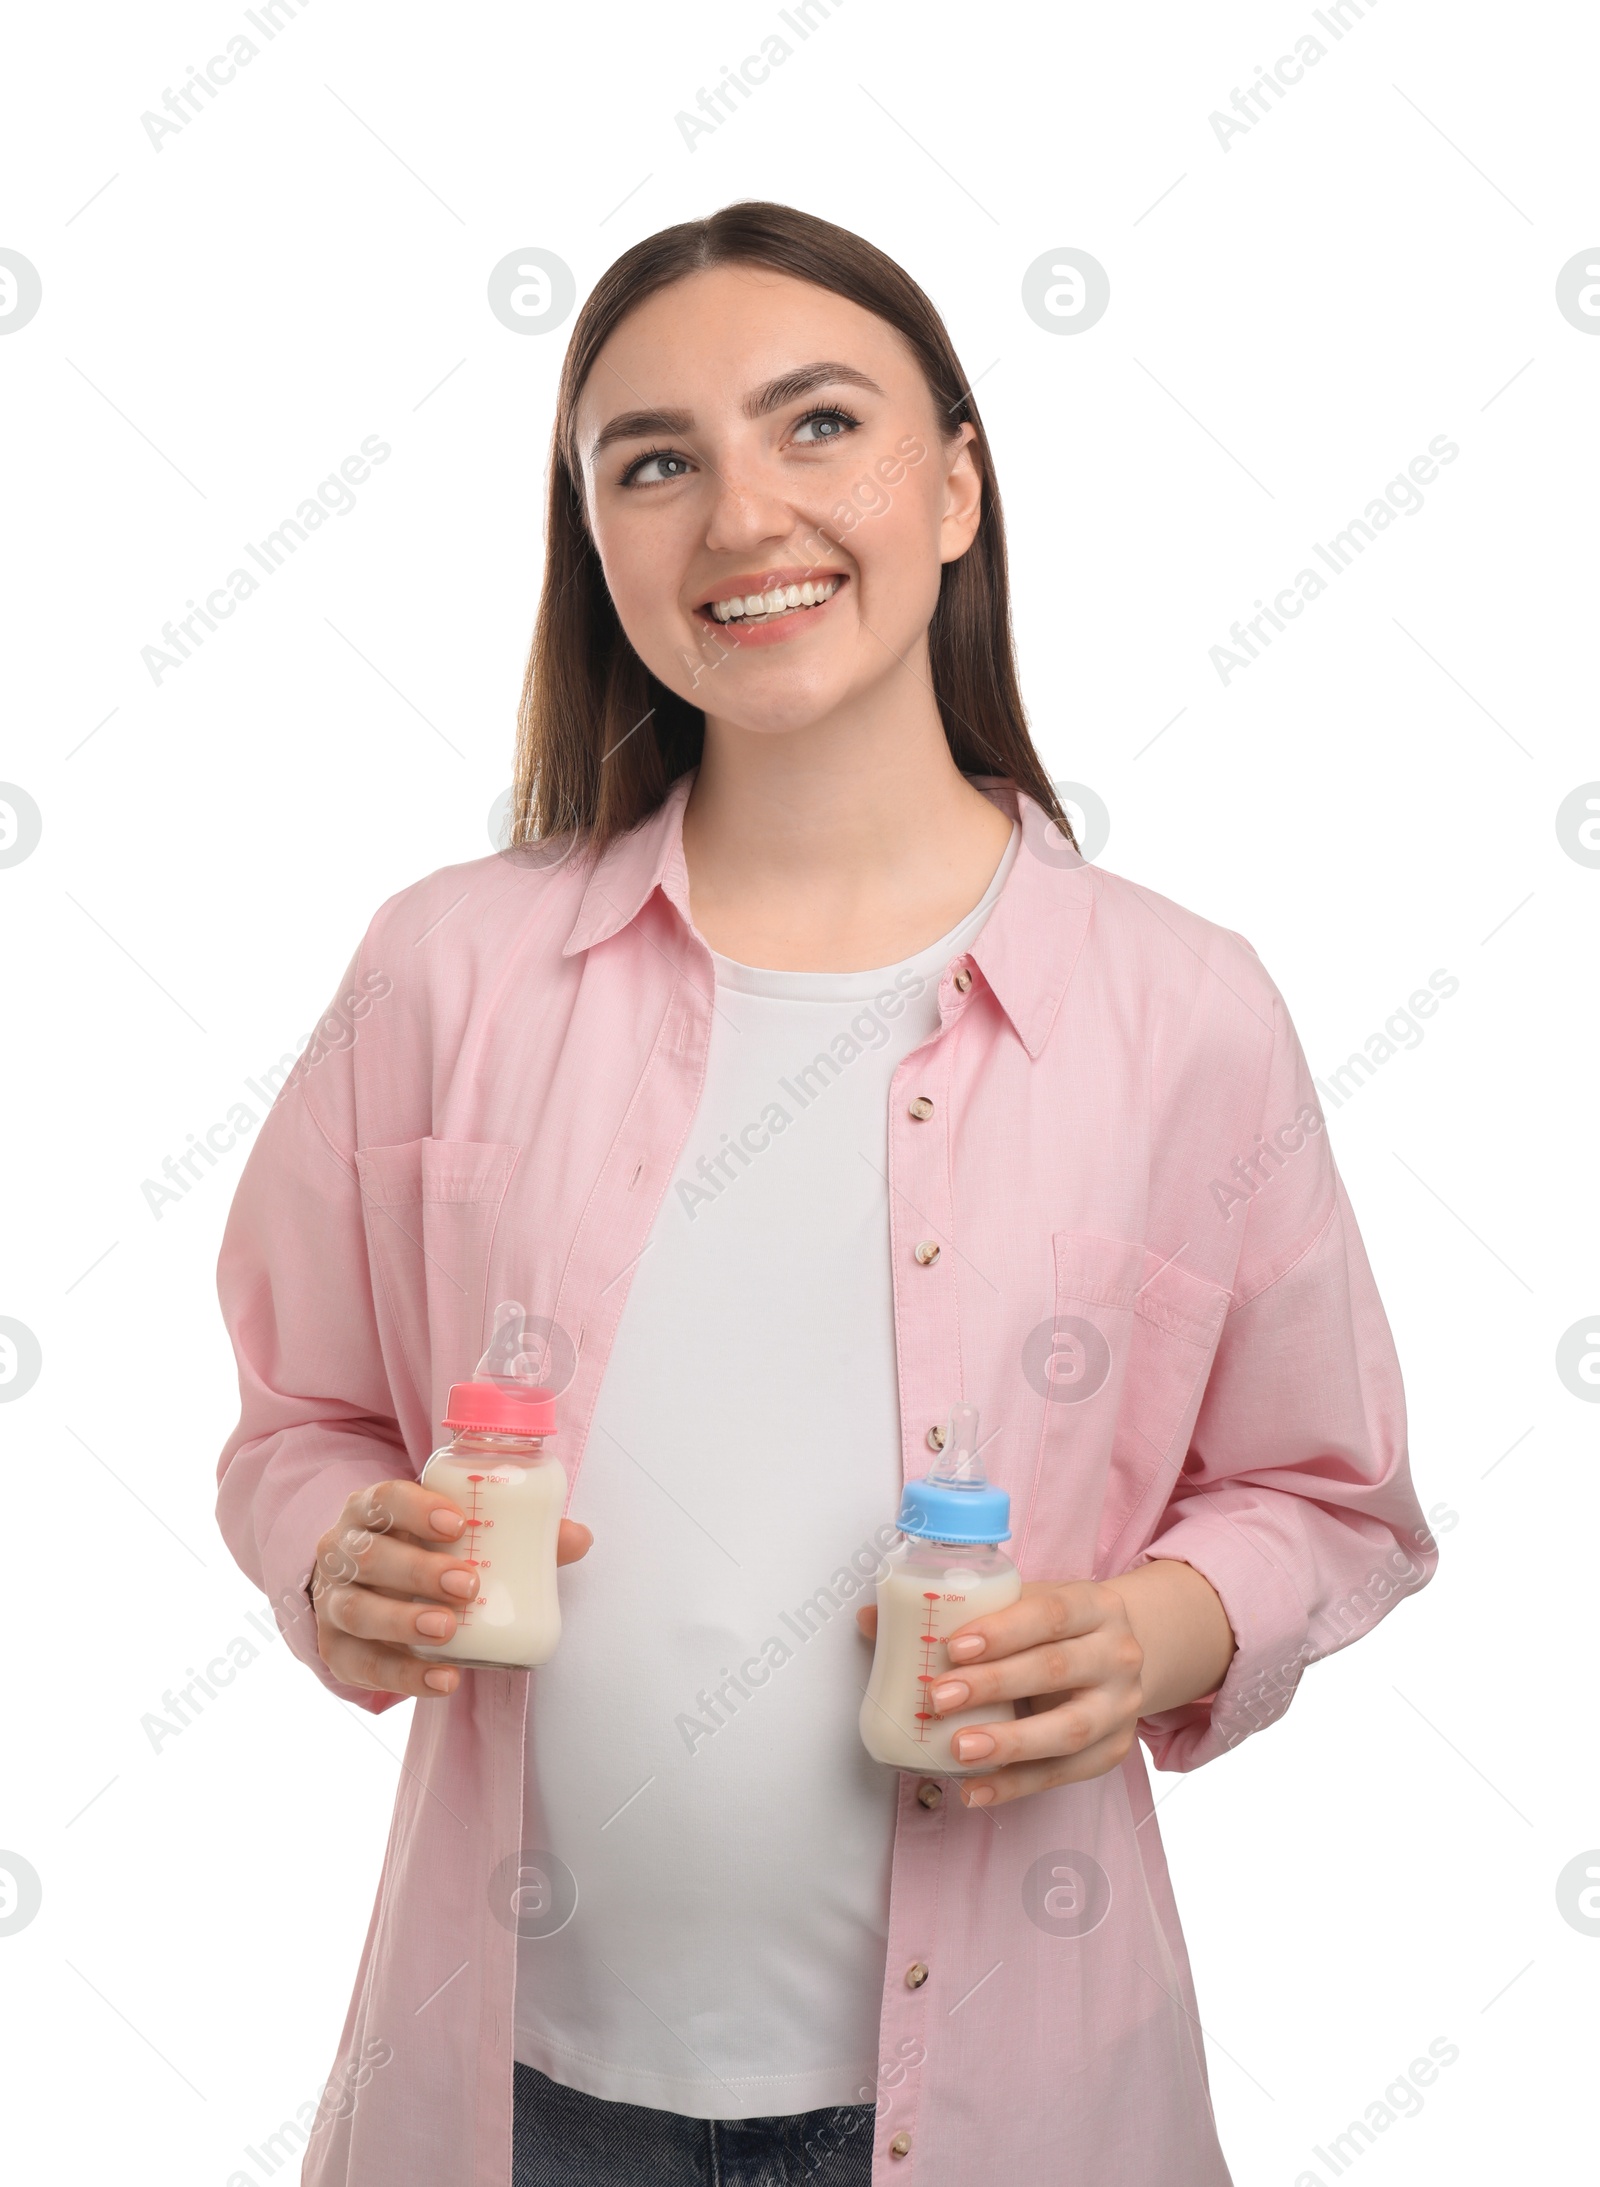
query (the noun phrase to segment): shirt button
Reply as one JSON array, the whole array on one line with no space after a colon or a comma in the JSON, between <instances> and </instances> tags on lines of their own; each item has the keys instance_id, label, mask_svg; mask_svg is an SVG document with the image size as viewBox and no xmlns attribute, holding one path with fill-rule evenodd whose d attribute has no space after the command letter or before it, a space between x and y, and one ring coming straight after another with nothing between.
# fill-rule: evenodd
<instances>
[{"instance_id":1,"label":"shirt button","mask_svg":"<svg viewBox=\"0 0 1600 2187\"><path fill-rule=\"evenodd\" d=\"M895 2136L889 2144L889 2152L892 2157L898 2158L906 2156L910 2152L911 2142L909 2134L902 2131Z\"/></svg>"},{"instance_id":2,"label":"shirt button","mask_svg":"<svg viewBox=\"0 0 1600 2187\"><path fill-rule=\"evenodd\" d=\"M934 1104L925 1096L918 1096L911 1101L908 1108L908 1113L914 1120L925 1121L934 1115Z\"/></svg>"},{"instance_id":3,"label":"shirt button","mask_svg":"<svg viewBox=\"0 0 1600 2187\"><path fill-rule=\"evenodd\" d=\"M935 1781L925 1780L918 1786L917 1799L926 1809L933 1810L941 1807L943 1796L942 1787Z\"/></svg>"},{"instance_id":4,"label":"shirt button","mask_svg":"<svg viewBox=\"0 0 1600 2187\"><path fill-rule=\"evenodd\" d=\"M919 1989L929 1977L929 1969L925 1964L918 1962L913 1964L906 1970L905 1981L907 1986L912 1989Z\"/></svg>"},{"instance_id":5,"label":"shirt button","mask_svg":"<svg viewBox=\"0 0 1600 2187\"><path fill-rule=\"evenodd\" d=\"M946 1431L942 1425L936 1424L927 1429L926 1442L931 1449L937 1452L944 1448L946 1440Z\"/></svg>"},{"instance_id":6,"label":"shirt button","mask_svg":"<svg viewBox=\"0 0 1600 2187\"><path fill-rule=\"evenodd\" d=\"M954 974L953 983L959 993L964 994L969 990L971 983L971 972L963 966Z\"/></svg>"},{"instance_id":7,"label":"shirt button","mask_svg":"<svg viewBox=\"0 0 1600 2187\"><path fill-rule=\"evenodd\" d=\"M924 1240L915 1247L915 1258L920 1265L927 1266L932 1265L939 1257L941 1248L937 1242Z\"/></svg>"}]
</instances>

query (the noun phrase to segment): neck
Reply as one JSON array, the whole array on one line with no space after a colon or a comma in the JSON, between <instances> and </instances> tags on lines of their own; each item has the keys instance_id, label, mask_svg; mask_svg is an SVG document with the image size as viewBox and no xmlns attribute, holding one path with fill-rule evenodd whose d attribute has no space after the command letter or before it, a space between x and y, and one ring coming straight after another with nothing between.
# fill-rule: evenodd
<instances>
[{"instance_id":1,"label":"neck","mask_svg":"<svg viewBox=\"0 0 1600 2187\"><path fill-rule=\"evenodd\" d=\"M684 816L683 841L695 922L712 947L747 962L800 969L856 969L892 961L939 937L981 897L1005 846L1011 824L955 767L925 671L907 669L859 701L795 730L752 731L708 713L703 757Z\"/></svg>"}]
</instances>

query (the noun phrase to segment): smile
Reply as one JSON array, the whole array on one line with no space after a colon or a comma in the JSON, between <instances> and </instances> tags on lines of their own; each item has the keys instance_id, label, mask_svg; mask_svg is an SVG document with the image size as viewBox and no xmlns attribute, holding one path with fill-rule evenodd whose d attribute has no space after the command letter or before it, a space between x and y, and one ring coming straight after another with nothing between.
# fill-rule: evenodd
<instances>
[{"instance_id":1,"label":"smile","mask_svg":"<svg viewBox=\"0 0 1600 2187\"><path fill-rule=\"evenodd\" d=\"M722 625L737 621L747 628L754 628L816 610L834 596L844 581L838 574L824 579L773 585L761 591L735 592L701 606L700 614Z\"/></svg>"}]
</instances>

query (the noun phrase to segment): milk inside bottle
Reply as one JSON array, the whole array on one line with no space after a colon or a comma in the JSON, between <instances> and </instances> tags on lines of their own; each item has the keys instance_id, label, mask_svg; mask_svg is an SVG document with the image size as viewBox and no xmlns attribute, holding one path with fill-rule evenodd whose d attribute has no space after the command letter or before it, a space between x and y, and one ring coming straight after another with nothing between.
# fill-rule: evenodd
<instances>
[{"instance_id":1,"label":"milk inside bottle","mask_svg":"<svg viewBox=\"0 0 1600 2187\"><path fill-rule=\"evenodd\" d=\"M563 1468L545 1443L555 1429L554 1395L537 1381L537 1340L526 1333L524 1307L512 1300L496 1307L496 1329L471 1381L451 1386L444 1425L453 1431L453 1440L429 1456L420 1484L450 1498L466 1516L460 1558L478 1571L478 1592L458 1613L458 1627L448 1642L410 1644L413 1655L475 1667L535 1667L551 1659L561 1631L556 1579L557 1538L567 1485Z\"/></svg>"},{"instance_id":2,"label":"milk inside bottle","mask_svg":"<svg viewBox=\"0 0 1600 2187\"><path fill-rule=\"evenodd\" d=\"M996 1544L1009 1539L1009 1495L989 1485L978 1446L976 1407L962 1402L954 1406L940 1464L927 1477L905 1484L898 1521L901 1538L889 1551L877 1588L877 1632L871 1674L859 1717L862 1742L877 1761L905 1770L964 1776L994 1766L991 1758L963 1764L951 1752L952 1736L972 1724L1014 1719L1017 1710L1008 1700L935 1715L929 1697L931 1686L963 1669L950 1663L946 1642L959 1627L1017 1601L1022 1585L1018 1570Z\"/></svg>"}]
</instances>

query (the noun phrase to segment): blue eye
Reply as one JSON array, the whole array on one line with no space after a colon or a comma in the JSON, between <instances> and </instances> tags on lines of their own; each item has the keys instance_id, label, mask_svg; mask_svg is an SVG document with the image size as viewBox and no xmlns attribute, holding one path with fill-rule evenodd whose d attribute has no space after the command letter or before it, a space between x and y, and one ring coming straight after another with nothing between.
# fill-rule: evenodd
<instances>
[{"instance_id":1,"label":"blue eye","mask_svg":"<svg viewBox=\"0 0 1600 2187\"><path fill-rule=\"evenodd\" d=\"M690 460L675 452L654 447L631 461L618 482L625 488L670 483L689 475L693 468ZM825 445L844 437L859 428L860 420L842 407L818 406L796 422L792 438L800 446Z\"/></svg>"},{"instance_id":2,"label":"blue eye","mask_svg":"<svg viewBox=\"0 0 1600 2187\"><path fill-rule=\"evenodd\" d=\"M635 459L626 469L619 482L625 487L641 483L647 484L664 483L688 474L690 467L687 459L670 451L654 449ZM646 468L653 465L662 467L655 477L644 476Z\"/></svg>"},{"instance_id":3,"label":"blue eye","mask_svg":"<svg viewBox=\"0 0 1600 2187\"><path fill-rule=\"evenodd\" d=\"M794 436L799 440L806 427L814 426L818 429L814 438L801 444L815 445L841 438L858 427L860 421L848 412L836 407L825 407L808 412L797 424Z\"/></svg>"}]
</instances>

